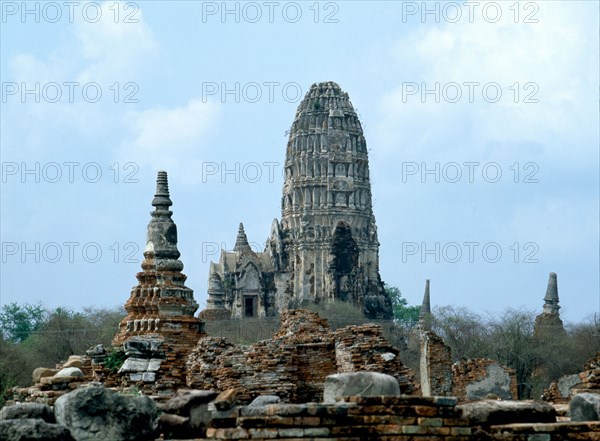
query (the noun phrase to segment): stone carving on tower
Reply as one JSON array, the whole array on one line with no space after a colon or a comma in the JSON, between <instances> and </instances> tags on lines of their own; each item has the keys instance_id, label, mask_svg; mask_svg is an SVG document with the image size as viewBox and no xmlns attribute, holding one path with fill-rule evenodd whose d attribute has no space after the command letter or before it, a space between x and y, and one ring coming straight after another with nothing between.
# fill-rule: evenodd
<instances>
[{"instance_id":1,"label":"stone carving on tower","mask_svg":"<svg viewBox=\"0 0 600 441\"><path fill-rule=\"evenodd\" d=\"M285 173L281 203L282 217L273 221L269 238L263 253L254 253L250 247L222 253L219 263L211 265L208 307L201 316L209 316L208 310L220 308L220 300L233 317L274 315L278 311L308 303L318 303L336 300L349 302L362 309L368 318L392 319L391 299L385 294L379 273L379 246L375 218L373 214L367 148L360 122L347 94L334 82L314 83L298 107L290 132L284 165ZM240 285L244 273L246 278L245 286Z\"/></svg>"}]
</instances>

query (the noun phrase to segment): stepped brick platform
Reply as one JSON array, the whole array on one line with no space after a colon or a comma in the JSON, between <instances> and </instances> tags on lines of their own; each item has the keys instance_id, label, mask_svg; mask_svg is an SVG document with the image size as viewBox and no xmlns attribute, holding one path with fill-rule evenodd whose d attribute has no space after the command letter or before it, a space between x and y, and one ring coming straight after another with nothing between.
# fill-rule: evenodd
<instances>
[{"instance_id":1,"label":"stepped brick platform","mask_svg":"<svg viewBox=\"0 0 600 441\"><path fill-rule=\"evenodd\" d=\"M303 439L326 440L361 440L370 439L408 441L465 441L470 440L473 432L467 419L462 418L455 407L457 399L450 397L420 397L402 396L378 397L348 397L342 402L334 404L321 404L313 403L292 405L288 404L276 404L253 408L249 407L222 414L216 413L207 434L207 439L250 439L255 440L278 439L291 441Z\"/></svg>"}]
</instances>

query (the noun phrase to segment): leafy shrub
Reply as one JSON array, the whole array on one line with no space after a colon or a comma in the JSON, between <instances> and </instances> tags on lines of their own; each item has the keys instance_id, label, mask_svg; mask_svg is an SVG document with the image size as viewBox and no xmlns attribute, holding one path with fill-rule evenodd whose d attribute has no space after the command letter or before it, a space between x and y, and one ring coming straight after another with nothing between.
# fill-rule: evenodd
<instances>
[{"instance_id":1,"label":"leafy shrub","mask_svg":"<svg viewBox=\"0 0 600 441\"><path fill-rule=\"evenodd\" d=\"M125 352L121 350L113 350L108 353L104 363L104 367L116 373L121 367L127 358Z\"/></svg>"}]
</instances>

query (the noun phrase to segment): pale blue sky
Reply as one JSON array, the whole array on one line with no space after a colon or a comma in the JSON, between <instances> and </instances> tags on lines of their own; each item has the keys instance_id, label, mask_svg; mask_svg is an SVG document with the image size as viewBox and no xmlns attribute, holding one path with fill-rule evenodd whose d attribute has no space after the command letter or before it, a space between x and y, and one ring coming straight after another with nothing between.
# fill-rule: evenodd
<instances>
[{"instance_id":1,"label":"pale blue sky","mask_svg":"<svg viewBox=\"0 0 600 441\"><path fill-rule=\"evenodd\" d=\"M1 303L40 301L50 307L114 306L125 302L139 272L157 170L168 170L180 248L189 286L202 306L205 302L209 259L218 259L217 247L233 248L238 222L243 221L250 241L262 248L274 217L280 217L281 171L289 129L301 98L313 82L334 80L348 93L361 118L369 150L374 210L379 231L382 280L399 287L411 305L420 303L426 278L431 279L432 304L466 306L478 312L498 312L509 306L541 311L549 271L557 273L563 318L574 322L599 311L598 3L594 2L483 2L472 10L463 2L227 2L230 13L223 16L223 2L158 1L82 3L71 10L61 2L26 2L2 2L1 32L2 250ZM236 89L240 92L221 95L222 88Z\"/></svg>"}]
</instances>

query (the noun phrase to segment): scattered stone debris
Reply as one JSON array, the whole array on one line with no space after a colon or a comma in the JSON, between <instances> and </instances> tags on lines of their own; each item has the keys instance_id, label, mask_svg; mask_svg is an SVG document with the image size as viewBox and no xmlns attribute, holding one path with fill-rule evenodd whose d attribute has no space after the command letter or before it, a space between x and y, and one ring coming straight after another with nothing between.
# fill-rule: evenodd
<instances>
[{"instance_id":1,"label":"scattered stone debris","mask_svg":"<svg viewBox=\"0 0 600 441\"><path fill-rule=\"evenodd\" d=\"M574 393L581 393L585 392L594 393L600 393L600 352L598 352L595 357L593 357L584 364L584 371L579 374L581 381L581 387L574 388Z\"/></svg>"},{"instance_id":2,"label":"scattered stone debris","mask_svg":"<svg viewBox=\"0 0 600 441\"><path fill-rule=\"evenodd\" d=\"M545 401L557 404L562 403L568 403L571 398L571 391L574 387L581 386L582 383L579 374L572 374L563 376L557 380L553 381L547 389L543 391L542 399Z\"/></svg>"},{"instance_id":3,"label":"scattered stone debris","mask_svg":"<svg viewBox=\"0 0 600 441\"><path fill-rule=\"evenodd\" d=\"M178 439L185 438L204 437L206 429L211 417L208 408L208 404L214 400L218 395L217 391L207 390L178 390L176 394L170 399L164 403L157 405L161 412L159 420L159 431L167 437Z\"/></svg>"}]
</instances>

